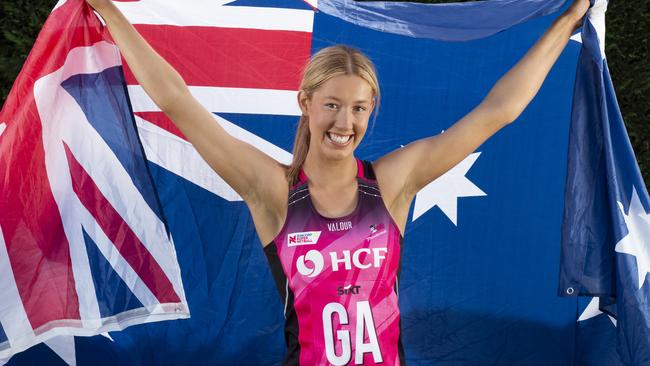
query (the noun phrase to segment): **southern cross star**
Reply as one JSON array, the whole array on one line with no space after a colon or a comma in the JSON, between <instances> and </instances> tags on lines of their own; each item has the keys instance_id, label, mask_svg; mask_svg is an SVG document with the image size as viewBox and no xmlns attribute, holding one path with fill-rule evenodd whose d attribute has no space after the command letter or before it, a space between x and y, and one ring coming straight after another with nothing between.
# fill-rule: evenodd
<instances>
[{"instance_id":1,"label":"southern cross star","mask_svg":"<svg viewBox=\"0 0 650 366\"><path fill-rule=\"evenodd\" d=\"M603 314L603 312L599 310L599 297L593 297L578 319L578 322L586 320ZM608 314L609 319L615 327L617 325L617 321L615 318Z\"/></svg>"},{"instance_id":2,"label":"southern cross star","mask_svg":"<svg viewBox=\"0 0 650 366\"><path fill-rule=\"evenodd\" d=\"M615 250L617 252L631 255L636 257L638 276L638 288L640 289L645 282L647 274L650 272L650 214L646 212L635 189L633 188L632 196L630 202L628 215L626 214L622 203L618 202L619 207L629 233L621 239L616 245Z\"/></svg>"}]
</instances>

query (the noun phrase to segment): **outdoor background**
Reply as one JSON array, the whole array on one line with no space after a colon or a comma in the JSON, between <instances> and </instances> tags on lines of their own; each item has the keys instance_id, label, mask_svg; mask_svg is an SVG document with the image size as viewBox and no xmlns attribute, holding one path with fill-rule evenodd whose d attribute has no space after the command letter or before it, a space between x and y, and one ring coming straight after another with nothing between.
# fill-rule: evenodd
<instances>
[{"instance_id":1,"label":"outdoor background","mask_svg":"<svg viewBox=\"0 0 650 366\"><path fill-rule=\"evenodd\" d=\"M606 54L618 99L633 147L647 186L650 185L650 32L650 0L610 0L607 16ZM43 22L57 1L53 0L15 0L0 2L0 105L4 103L14 80L30 50ZM476 0L424 0L433 3L474 1Z\"/></svg>"}]
</instances>

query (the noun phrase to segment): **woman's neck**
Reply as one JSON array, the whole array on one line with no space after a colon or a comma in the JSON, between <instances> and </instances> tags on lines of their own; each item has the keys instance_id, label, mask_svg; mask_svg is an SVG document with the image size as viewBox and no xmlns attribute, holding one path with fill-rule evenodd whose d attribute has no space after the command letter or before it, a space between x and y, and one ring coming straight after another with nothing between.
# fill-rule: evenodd
<instances>
[{"instance_id":1,"label":"woman's neck","mask_svg":"<svg viewBox=\"0 0 650 366\"><path fill-rule=\"evenodd\" d=\"M335 189L339 187L343 187L355 181L357 173L357 166L356 159L352 156L349 158L341 160L327 160L308 154L303 165L303 169L310 182L310 186L321 189Z\"/></svg>"}]
</instances>

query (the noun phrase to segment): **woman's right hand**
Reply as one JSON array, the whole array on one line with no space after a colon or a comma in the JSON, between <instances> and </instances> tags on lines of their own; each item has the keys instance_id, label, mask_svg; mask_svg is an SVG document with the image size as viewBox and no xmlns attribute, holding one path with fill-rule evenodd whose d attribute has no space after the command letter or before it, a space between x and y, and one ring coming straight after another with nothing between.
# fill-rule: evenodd
<instances>
[{"instance_id":1,"label":"woman's right hand","mask_svg":"<svg viewBox=\"0 0 650 366\"><path fill-rule=\"evenodd\" d=\"M111 0L86 0L87 3L94 9L99 12L100 12L108 7L113 5Z\"/></svg>"}]
</instances>

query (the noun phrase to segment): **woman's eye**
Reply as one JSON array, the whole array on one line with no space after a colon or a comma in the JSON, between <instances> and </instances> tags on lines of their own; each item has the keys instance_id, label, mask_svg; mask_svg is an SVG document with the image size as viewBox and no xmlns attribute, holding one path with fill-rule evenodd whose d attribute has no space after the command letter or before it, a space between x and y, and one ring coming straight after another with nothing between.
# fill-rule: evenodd
<instances>
[{"instance_id":1,"label":"woman's eye","mask_svg":"<svg viewBox=\"0 0 650 366\"><path fill-rule=\"evenodd\" d=\"M367 109L364 107L358 106L354 108L355 111L359 112L363 112Z\"/></svg>"},{"instance_id":2,"label":"woman's eye","mask_svg":"<svg viewBox=\"0 0 650 366\"><path fill-rule=\"evenodd\" d=\"M339 107L336 104L332 103L327 103L325 106L329 109L336 109Z\"/></svg>"}]
</instances>

